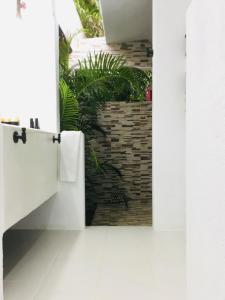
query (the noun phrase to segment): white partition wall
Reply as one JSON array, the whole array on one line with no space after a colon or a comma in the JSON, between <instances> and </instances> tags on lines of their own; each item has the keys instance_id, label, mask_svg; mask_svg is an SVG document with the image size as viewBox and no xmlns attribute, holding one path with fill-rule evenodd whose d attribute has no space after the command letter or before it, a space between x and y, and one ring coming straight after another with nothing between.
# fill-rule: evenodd
<instances>
[{"instance_id":1,"label":"white partition wall","mask_svg":"<svg viewBox=\"0 0 225 300\"><path fill-rule=\"evenodd\" d=\"M183 230L185 223L185 120L185 19L186 13L190 0L153 0L153 47L154 51L153 64L153 224L155 229L160 230Z\"/></svg>"},{"instance_id":2,"label":"white partition wall","mask_svg":"<svg viewBox=\"0 0 225 300\"><path fill-rule=\"evenodd\" d=\"M225 0L199 0L193 2L188 12L187 23L187 140L187 183L186 187L187 197L187 255L188 277L188 300L225 300L225 294Z\"/></svg>"},{"instance_id":3,"label":"white partition wall","mask_svg":"<svg viewBox=\"0 0 225 300\"><path fill-rule=\"evenodd\" d=\"M80 140L79 155L78 160L79 162L77 166L78 168L78 173L76 182L59 182L58 193L36 210L27 217L17 224L16 229L47 230L83 230L85 227L85 153L84 136L82 133Z\"/></svg>"},{"instance_id":4,"label":"white partition wall","mask_svg":"<svg viewBox=\"0 0 225 300\"><path fill-rule=\"evenodd\" d=\"M1 38L0 57L0 86L1 90L0 97L0 117L11 118L18 117L21 121L21 125L25 126L29 126L29 118L36 117L40 119L40 125L43 130L57 131L57 94L56 61L57 55L55 33L56 28L53 13L52 0L32 0L26 1L27 8L22 10L22 18L16 17L17 13L17 1L11 0L2 2L0 13L0 34Z\"/></svg>"},{"instance_id":5,"label":"white partition wall","mask_svg":"<svg viewBox=\"0 0 225 300\"><path fill-rule=\"evenodd\" d=\"M75 5L74 0L54 0L55 4L55 8L57 21L63 31L65 35L72 35L74 38L76 40L80 38L84 37L83 27L78 13Z\"/></svg>"},{"instance_id":6,"label":"white partition wall","mask_svg":"<svg viewBox=\"0 0 225 300\"><path fill-rule=\"evenodd\" d=\"M106 39L107 43L112 43L125 42L145 39L152 40L152 0L100 0L101 7L103 18L104 27Z\"/></svg>"}]
</instances>

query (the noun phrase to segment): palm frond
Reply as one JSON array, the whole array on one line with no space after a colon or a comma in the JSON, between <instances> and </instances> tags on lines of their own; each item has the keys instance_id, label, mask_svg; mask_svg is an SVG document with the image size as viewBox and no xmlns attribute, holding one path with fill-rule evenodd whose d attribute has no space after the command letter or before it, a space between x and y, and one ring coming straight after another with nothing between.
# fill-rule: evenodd
<instances>
[{"instance_id":1,"label":"palm frond","mask_svg":"<svg viewBox=\"0 0 225 300\"><path fill-rule=\"evenodd\" d=\"M112 80L114 77L115 81L118 77L118 69L122 68L125 64L125 58L121 56L116 57L110 54L106 53L101 53L97 54L90 55L85 59L81 62L79 60L79 68L76 72L75 80L74 83L76 87L76 95L80 102L86 102L86 107L94 107L98 111L106 101L110 101L112 97L112 87L113 83Z\"/></svg>"},{"instance_id":2,"label":"palm frond","mask_svg":"<svg viewBox=\"0 0 225 300\"><path fill-rule=\"evenodd\" d=\"M110 175L113 173L120 178L123 176L121 171L115 166L108 161L103 161L99 159L97 153L94 148L93 145L90 144L89 146L90 154L87 160L87 163L93 166L97 176L97 174Z\"/></svg>"},{"instance_id":3,"label":"palm frond","mask_svg":"<svg viewBox=\"0 0 225 300\"><path fill-rule=\"evenodd\" d=\"M142 70L134 67L129 67L125 65L127 60L122 56L115 56L109 53L102 53L89 55L85 60L79 62L79 68L76 72L75 84L77 88L77 98L83 98L87 99L89 95L91 99L96 99L100 102L104 102L114 100L144 100L147 86L150 84L150 74L149 74Z\"/></svg>"},{"instance_id":4,"label":"palm frond","mask_svg":"<svg viewBox=\"0 0 225 300\"><path fill-rule=\"evenodd\" d=\"M120 67L119 72L120 76L127 80L129 82L131 89L131 93L130 98L133 100L144 100L145 98L145 93L147 88L150 84L151 80L151 73L148 73L138 68L125 66L121 68Z\"/></svg>"},{"instance_id":5,"label":"palm frond","mask_svg":"<svg viewBox=\"0 0 225 300\"><path fill-rule=\"evenodd\" d=\"M112 173L114 173L121 178L123 176L121 171L116 167L109 162L108 161L104 161L106 162L101 163L101 167L105 174Z\"/></svg>"},{"instance_id":6,"label":"palm frond","mask_svg":"<svg viewBox=\"0 0 225 300\"><path fill-rule=\"evenodd\" d=\"M59 83L60 103L60 124L61 130L78 130L77 126L75 121L79 115L79 105L77 100L67 84L62 78Z\"/></svg>"},{"instance_id":7,"label":"palm frond","mask_svg":"<svg viewBox=\"0 0 225 300\"><path fill-rule=\"evenodd\" d=\"M71 52L71 44L74 36L70 35L66 37L61 37L59 40L59 62L60 66L66 70L70 69L69 68L69 60Z\"/></svg>"},{"instance_id":8,"label":"palm frond","mask_svg":"<svg viewBox=\"0 0 225 300\"><path fill-rule=\"evenodd\" d=\"M60 106L61 130L80 130L85 134L86 160L86 166L88 173L87 182L89 177L93 179L99 176L112 176L116 175L121 184L122 174L119 169L108 161L104 161L98 157L98 153L94 148L94 141L98 132L106 136L107 132L98 125L98 112L104 108L104 104L108 101L119 101L142 100L144 99L146 89L149 85L151 80L151 71L149 74L141 70L135 68L127 67L125 58L121 56L116 57L112 54L102 53L90 55L84 60L79 62L79 69L75 70L69 66L69 51L68 44L64 44L60 61Z\"/></svg>"},{"instance_id":9,"label":"palm frond","mask_svg":"<svg viewBox=\"0 0 225 300\"><path fill-rule=\"evenodd\" d=\"M126 61L125 57L121 56L115 56L109 53L99 52L101 53L93 54L89 54L89 56L85 59L81 61L79 61L79 72L84 76L94 76L96 79L96 76L100 77L107 74L107 75L116 70L126 65Z\"/></svg>"},{"instance_id":10,"label":"palm frond","mask_svg":"<svg viewBox=\"0 0 225 300\"><path fill-rule=\"evenodd\" d=\"M103 27L102 16L101 16L99 4L97 0L74 0L81 22L83 26L84 32L88 38L97 37L99 37L104 35L104 31Z\"/></svg>"}]
</instances>

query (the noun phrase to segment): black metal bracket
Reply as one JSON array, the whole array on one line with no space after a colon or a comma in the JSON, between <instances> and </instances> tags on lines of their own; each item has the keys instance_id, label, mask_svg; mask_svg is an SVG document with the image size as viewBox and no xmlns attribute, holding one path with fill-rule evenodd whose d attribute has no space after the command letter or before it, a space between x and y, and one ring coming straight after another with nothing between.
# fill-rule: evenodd
<instances>
[{"instance_id":1,"label":"black metal bracket","mask_svg":"<svg viewBox=\"0 0 225 300\"><path fill-rule=\"evenodd\" d=\"M154 50L152 48L148 47L146 50L147 57L153 57L154 55Z\"/></svg>"},{"instance_id":2,"label":"black metal bracket","mask_svg":"<svg viewBox=\"0 0 225 300\"><path fill-rule=\"evenodd\" d=\"M53 138L53 143L58 142L60 145L61 141L61 134L58 134L58 135L57 139L54 135Z\"/></svg>"},{"instance_id":3,"label":"black metal bracket","mask_svg":"<svg viewBox=\"0 0 225 300\"><path fill-rule=\"evenodd\" d=\"M23 143L24 144L26 144L27 141L26 128L22 128L22 132L20 136L19 134L16 130L13 134L13 139L14 143L18 143L20 139Z\"/></svg>"}]
</instances>

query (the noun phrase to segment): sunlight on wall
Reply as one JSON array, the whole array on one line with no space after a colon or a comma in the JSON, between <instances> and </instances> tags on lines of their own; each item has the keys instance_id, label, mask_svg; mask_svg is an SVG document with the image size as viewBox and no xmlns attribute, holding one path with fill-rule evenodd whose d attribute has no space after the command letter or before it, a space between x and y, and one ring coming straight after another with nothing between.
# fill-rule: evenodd
<instances>
[{"instance_id":1,"label":"sunlight on wall","mask_svg":"<svg viewBox=\"0 0 225 300\"><path fill-rule=\"evenodd\" d=\"M83 36L82 28L83 30L83 28L75 5L73 0L66 0L68 1L62 0L55 0L56 13L58 22L60 25L63 31L66 35L68 34L78 36L76 35Z\"/></svg>"},{"instance_id":2,"label":"sunlight on wall","mask_svg":"<svg viewBox=\"0 0 225 300\"><path fill-rule=\"evenodd\" d=\"M188 12L187 25L187 95L186 118L186 130L187 134L186 143L186 196L187 236L187 275L188 299L195 300L225 300L225 220L224 216L225 208L225 190L224 186L225 170L225 137L224 133L225 123L225 41L224 37L225 27L225 0L199 0L192 2Z\"/></svg>"},{"instance_id":3,"label":"sunlight on wall","mask_svg":"<svg viewBox=\"0 0 225 300\"><path fill-rule=\"evenodd\" d=\"M29 117L38 117L40 121L40 125L42 129L53 131L57 131L57 109L56 74L56 58L55 27L52 4L51 0L32 0L26 1L27 6L26 10L22 10L22 19L16 17L16 1L4 1L4 9L0 11L0 34L1 38L0 59L0 86L1 90L0 97L0 117L19 117L23 126L29 126Z\"/></svg>"}]
</instances>

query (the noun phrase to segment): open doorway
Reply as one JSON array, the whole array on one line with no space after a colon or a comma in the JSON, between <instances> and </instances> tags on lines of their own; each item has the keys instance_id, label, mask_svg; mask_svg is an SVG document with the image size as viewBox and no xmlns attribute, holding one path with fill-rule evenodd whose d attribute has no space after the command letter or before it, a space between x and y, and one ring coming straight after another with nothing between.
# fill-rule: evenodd
<instances>
[{"instance_id":1,"label":"open doorway","mask_svg":"<svg viewBox=\"0 0 225 300\"><path fill-rule=\"evenodd\" d=\"M87 225L152 225L152 91L152 0L130 1L80 0L74 0L81 26L71 44L70 63L76 70L75 89L81 89L78 102L82 103L82 124L78 123L78 129L84 131L86 138L86 215Z\"/></svg>"}]
</instances>

